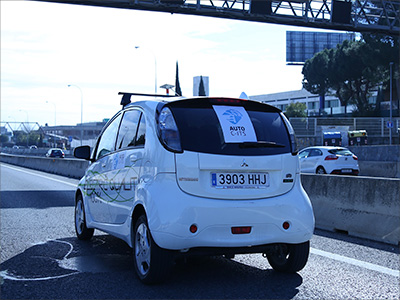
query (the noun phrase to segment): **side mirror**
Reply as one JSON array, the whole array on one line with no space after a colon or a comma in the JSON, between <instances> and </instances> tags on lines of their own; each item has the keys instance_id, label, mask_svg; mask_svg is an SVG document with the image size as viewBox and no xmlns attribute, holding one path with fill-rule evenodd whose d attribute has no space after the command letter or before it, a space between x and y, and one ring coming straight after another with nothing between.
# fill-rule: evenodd
<instances>
[{"instance_id":1,"label":"side mirror","mask_svg":"<svg viewBox=\"0 0 400 300\"><path fill-rule=\"evenodd\" d=\"M90 146L79 146L74 149L74 157L81 159L90 160L92 159L90 157L91 153Z\"/></svg>"}]
</instances>

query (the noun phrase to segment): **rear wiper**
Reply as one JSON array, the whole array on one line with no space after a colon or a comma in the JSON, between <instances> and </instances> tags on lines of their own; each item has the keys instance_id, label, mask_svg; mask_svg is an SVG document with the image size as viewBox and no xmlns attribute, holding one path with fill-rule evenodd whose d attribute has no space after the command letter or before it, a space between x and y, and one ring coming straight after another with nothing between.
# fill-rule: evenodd
<instances>
[{"instance_id":1,"label":"rear wiper","mask_svg":"<svg viewBox=\"0 0 400 300\"><path fill-rule=\"evenodd\" d=\"M276 142L259 141L257 142L246 142L239 144L239 147L242 148L281 148L285 147L285 145L276 143Z\"/></svg>"}]
</instances>

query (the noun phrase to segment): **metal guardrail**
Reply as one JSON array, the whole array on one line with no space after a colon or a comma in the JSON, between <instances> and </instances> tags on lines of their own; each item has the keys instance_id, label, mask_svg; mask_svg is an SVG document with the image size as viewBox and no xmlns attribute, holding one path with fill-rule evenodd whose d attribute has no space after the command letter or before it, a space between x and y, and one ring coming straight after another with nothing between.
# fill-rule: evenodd
<instances>
[{"instance_id":1,"label":"metal guardrail","mask_svg":"<svg viewBox=\"0 0 400 300\"><path fill-rule=\"evenodd\" d=\"M289 118L297 137L316 137L320 135L322 126L349 126L349 131L358 130L366 130L369 137L389 137L389 130L388 126L389 118ZM393 136L400 136L400 118L393 118L393 125L392 132Z\"/></svg>"}]
</instances>

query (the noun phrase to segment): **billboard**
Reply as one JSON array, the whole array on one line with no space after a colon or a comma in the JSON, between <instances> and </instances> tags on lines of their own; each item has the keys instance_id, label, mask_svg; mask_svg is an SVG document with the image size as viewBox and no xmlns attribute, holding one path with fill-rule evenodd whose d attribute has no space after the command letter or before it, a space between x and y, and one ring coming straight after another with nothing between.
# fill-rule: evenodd
<instances>
[{"instance_id":1,"label":"billboard","mask_svg":"<svg viewBox=\"0 0 400 300\"><path fill-rule=\"evenodd\" d=\"M355 40L355 33L318 32L286 31L286 60L287 64L302 64L308 59L313 57L317 53L325 49L335 48L337 44L341 44L345 40Z\"/></svg>"}]
</instances>

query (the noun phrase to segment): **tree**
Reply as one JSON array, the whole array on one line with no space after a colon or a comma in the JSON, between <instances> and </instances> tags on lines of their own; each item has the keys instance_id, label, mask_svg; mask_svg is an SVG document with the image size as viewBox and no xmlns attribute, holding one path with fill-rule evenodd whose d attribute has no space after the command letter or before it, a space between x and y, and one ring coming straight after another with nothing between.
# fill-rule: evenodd
<instances>
[{"instance_id":1,"label":"tree","mask_svg":"<svg viewBox=\"0 0 400 300\"><path fill-rule=\"evenodd\" d=\"M307 117L307 113L306 111L307 107L305 103L296 102L290 104L286 107L286 111L285 114L288 118L293 117Z\"/></svg>"},{"instance_id":2,"label":"tree","mask_svg":"<svg viewBox=\"0 0 400 300\"><path fill-rule=\"evenodd\" d=\"M0 134L0 142L1 144L9 142L9 136L7 135L2 134L1 136Z\"/></svg>"},{"instance_id":3,"label":"tree","mask_svg":"<svg viewBox=\"0 0 400 300\"><path fill-rule=\"evenodd\" d=\"M369 101L372 91L377 87L388 81L388 77L389 61L399 62L398 39L387 37L379 37L375 35L365 35L365 40L355 41L345 41L340 45L333 49L326 49L318 53L313 57L305 62L302 72L304 76L303 81L303 85L305 89L312 93L321 95L329 91L333 92L338 98L343 106L353 103L357 106L356 114L362 116L367 116L375 114L377 112Z\"/></svg>"},{"instance_id":4,"label":"tree","mask_svg":"<svg viewBox=\"0 0 400 300\"><path fill-rule=\"evenodd\" d=\"M175 89L175 95L178 96L182 96L182 92L180 86L179 80L178 67L178 62L176 62L176 72Z\"/></svg>"},{"instance_id":5,"label":"tree","mask_svg":"<svg viewBox=\"0 0 400 300\"><path fill-rule=\"evenodd\" d=\"M333 94L339 99L341 105L345 107L345 114L347 114L347 107L350 103L354 95L351 82L348 79L346 75L350 73L352 66L350 59L341 49L346 48L349 41L345 40L343 44L337 46L337 49L331 49L329 52L329 57L330 61L328 69L328 81L331 89L335 91Z\"/></svg>"},{"instance_id":6,"label":"tree","mask_svg":"<svg viewBox=\"0 0 400 300\"><path fill-rule=\"evenodd\" d=\"M201 75L200 79L199 90L199 96L206 96L205 88L204 85L203 78Z\"/></svg>"},{"instance_id":7,"label":"tree","mask_svg":"<svg viewBox=\"0 0 400 300\"><path fill-rule=\"evenodd\" d=\"M325 95L329 89L328 75L329 67L329 50L326 49L316 54L310 59L306 61L303 67L302 73L304 76L302 83L304 88L308 91L314 94L318 94L320 97L320 112L324 108L323 105L325 101Z\"/></svg>"}]
</instances>

